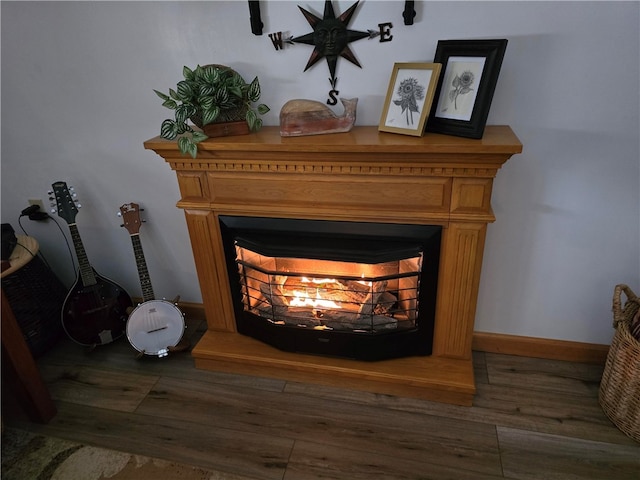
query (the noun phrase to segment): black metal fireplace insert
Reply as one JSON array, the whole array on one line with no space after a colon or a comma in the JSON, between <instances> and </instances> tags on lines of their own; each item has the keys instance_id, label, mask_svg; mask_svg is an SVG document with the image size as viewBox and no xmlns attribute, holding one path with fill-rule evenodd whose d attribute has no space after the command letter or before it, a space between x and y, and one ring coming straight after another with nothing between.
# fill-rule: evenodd
<instances>
[{"instance_id":1,"label":"black metal fireplace insert","mask_svg":"<svg viewBox=\"0 0 640 480\"><path fill-rule=\"evenodd\" d=\"M257 339L285 351L343 357L369 361L417 355L431 355L432 348L442 226L235 216L220 216L219 218L238 332Z\"/></svg>"}]
</instances>

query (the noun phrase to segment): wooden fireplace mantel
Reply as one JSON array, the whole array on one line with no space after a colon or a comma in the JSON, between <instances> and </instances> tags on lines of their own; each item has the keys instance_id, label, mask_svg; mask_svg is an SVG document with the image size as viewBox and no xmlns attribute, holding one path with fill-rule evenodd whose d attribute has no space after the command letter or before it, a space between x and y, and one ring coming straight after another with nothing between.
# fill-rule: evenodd
<instances>
[{"instance_id":1,"label":"wooden fireplace mantel","mask_svg":"<svg viewBox=\"0 0 640 480\"><path fill-rule=\"evenodd\" d=\"M346 133L298 137L280 137L279 127L265 127L255 134L211 139L199 144L197 159L181 155L176 143L156 137L144 143L145 148L153 150L165 159L176 172L181 194L178 204L185 212L209 330L191 352L198 368L266 376L355 388L380 393L410 396L466 405L471 405L475 391L471 354L471 344L487 223L495 221L490 202L493 179L503 164L513 155L522 152L522 144L508 126L487 126L482 139L476 140L430 133L420 137L378 132L375 126L363 126ZM433 351L429 357L411 357L375 362L365 362L282 352L259 341L237 334L218 220L218 215L232 215L441 225L443 229Z\"/></svg>"}]
</instances>

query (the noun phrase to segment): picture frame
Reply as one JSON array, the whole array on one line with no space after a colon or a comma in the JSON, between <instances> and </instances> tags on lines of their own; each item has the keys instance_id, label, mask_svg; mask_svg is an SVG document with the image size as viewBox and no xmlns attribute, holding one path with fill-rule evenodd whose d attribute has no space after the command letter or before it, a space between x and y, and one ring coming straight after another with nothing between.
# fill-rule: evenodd
<instances>
[{"instance_id":1,"label":"picture frame","mask_svg":"<svg viewBox=\"0 0 640 480\"><path fill-rule=\"evenodd\" d=\"M484 39L482 40L440 40L437 45L434 61L442 64L442 73L435 93L435 97L425 131L478 139L482 138L507 45L508 39Z\"/></svg>"},{"instance_id":2,"label":"picture frame","mask_svg":"<svg viewBox=\"0 0 640 480\"><path fill-rule=\"evenodd\" d=\"M392 72L384 105L381 116L378 131L418 136L424 135L425 126L432 104L441 70L441 63L395 63Z\"/></svg>"}]
</instances>

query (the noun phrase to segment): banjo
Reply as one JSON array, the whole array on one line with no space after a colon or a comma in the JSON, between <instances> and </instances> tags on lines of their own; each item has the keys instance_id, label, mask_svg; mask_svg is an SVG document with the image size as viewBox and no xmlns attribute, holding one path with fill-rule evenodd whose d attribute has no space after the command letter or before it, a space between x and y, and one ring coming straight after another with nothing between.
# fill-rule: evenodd
<instances>
[{"instance_id":1,"label":"banjo","mask_svg":"<svg viewBox=\"0 0 640 480\"><path fill-rule=\"evenodd\" d=\"M135 203L128 203L120 206L120 214L124 221L123 225L129 233L131 238L144 300L130 313L126 326L126 334L131 345L141 354L161 357L165 357L181 340L185 330L184 315L176 305L168 301L155 299L139 235L139 231L141 222L139 205Z\"/></svg>"}]
</instances>

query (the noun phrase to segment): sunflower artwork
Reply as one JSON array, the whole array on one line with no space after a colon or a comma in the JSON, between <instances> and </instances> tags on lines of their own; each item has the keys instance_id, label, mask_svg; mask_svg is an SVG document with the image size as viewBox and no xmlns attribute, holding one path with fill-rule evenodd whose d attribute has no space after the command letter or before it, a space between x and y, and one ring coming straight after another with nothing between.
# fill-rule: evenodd
<instances>
[{"instance_id":1,"label":"sunflower artwork","mask_svg":"<svg viewBox=\"0 0 640 480\"><path fill-rule=\"evenodd\" d=\"M452 88L449 93L449 99L453 103L456 110L458 109L457 100L459 95L464 95L469 93L473 91L474 78L475 79L474 75L471 71L467 70L460 75L456 75L452 82Z\"/></svg>"},{"instance_id":2,"label":"sunflower artwork","mask_svg":"<svg viewBox=\"0 0 640 480\"><path fill-rule=\"evenodd\" d=\"M419 136L423 135L425 123L430 110L441 68L441 63L396 63L393 70L379 126L379 131L384 131Z\"/></svg>"},{"instance_id":3,"label":"sunflower artwork","mask_svg":"<svg viewBox=\"0 0 640 480\"><path fill-rule=\"evenodd\" d=\"M401 108L401 112L405 117L407 126L414 126L414 113L418 114L418 119L420 116L419 101L424 100L425 87L419 84L417 78L410 77L401 81L397 91L399 99L393 100L393 103Z\"/></svg>"},{"instance_id":4,"label":"sunflower artwork","mask_svg":"<svg viewBox=\"0 0 640 480\"><path fill-rule=\"evenodd\" d=\"M437 45L434 61L442 64L443 74L438 83L433 107L429 115L425 131L478 139L482 138L508 39L482 39L480 40L440 40Z\"/></svg>"},{"instance_id":5,"label":"sunflower artwork","mask_svg":"<svg viewBox=\"0 0 640 480\"><path fill-rule=\"evenodd\" d=\"M450 57L444 76L440 93L440 97L436 111L436 116L449 119L456 120L469 121L472 115L478 93L478 82L482 77L486 62L485 57Z\"/></svg>"}]
</instances>

